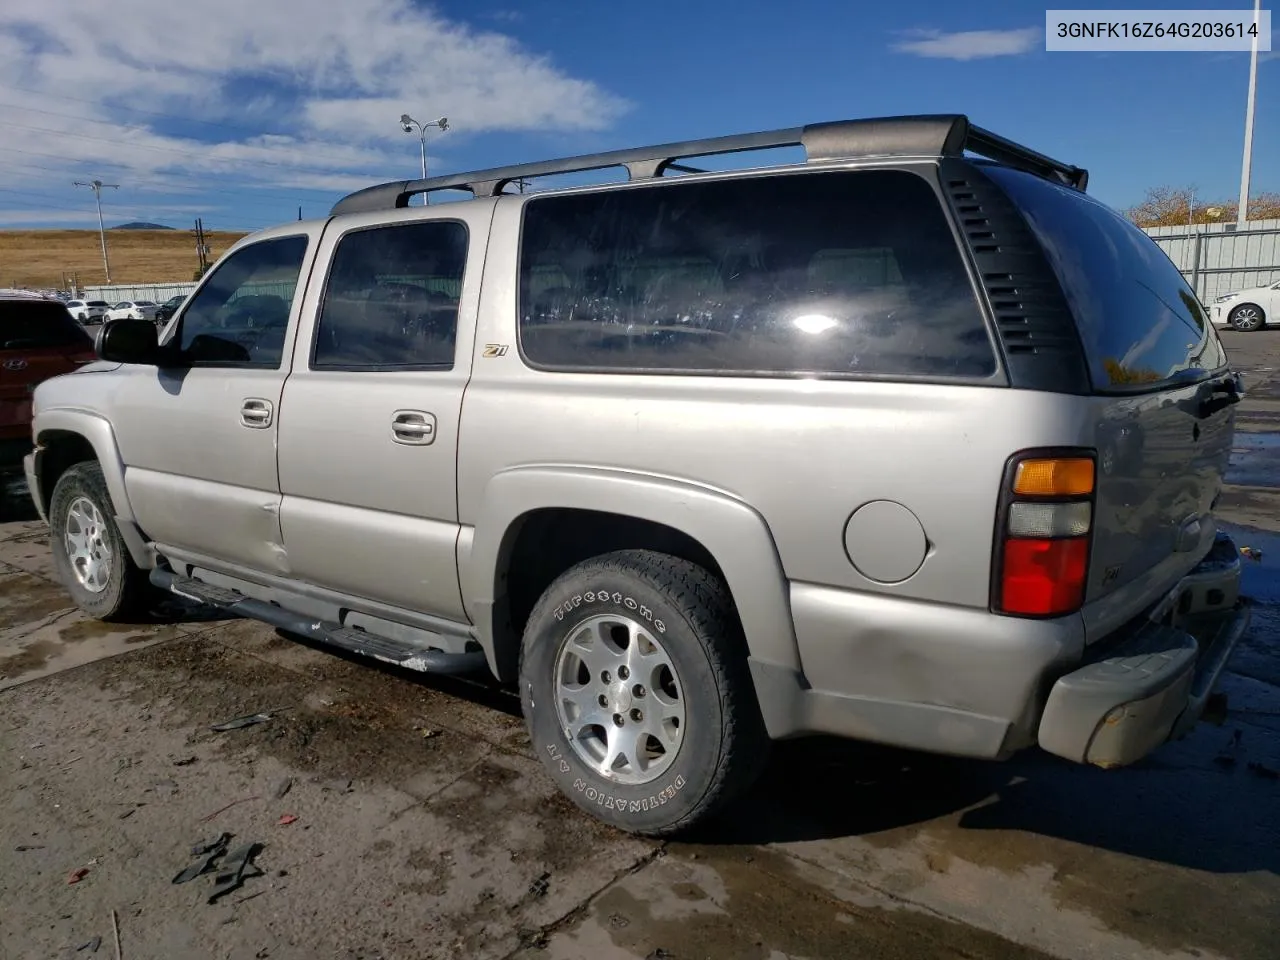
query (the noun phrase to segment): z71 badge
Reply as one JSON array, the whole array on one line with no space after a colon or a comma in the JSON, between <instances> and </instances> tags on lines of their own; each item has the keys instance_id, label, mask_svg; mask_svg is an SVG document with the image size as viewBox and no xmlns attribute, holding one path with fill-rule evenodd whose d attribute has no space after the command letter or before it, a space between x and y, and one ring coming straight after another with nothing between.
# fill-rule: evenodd
<instances>
[{"instance_id":1,"label":"z71 badge","mask_svg":"<svg viewBox=\"0 0 1280 960\"><path fill-rule=\"evenodd\" d=\"M482 357L487 358L501 357L506 355L508 351L508 345L504 344L499 344L492 343L485 344L483 348Z\"/></svg>"}]
</instances>

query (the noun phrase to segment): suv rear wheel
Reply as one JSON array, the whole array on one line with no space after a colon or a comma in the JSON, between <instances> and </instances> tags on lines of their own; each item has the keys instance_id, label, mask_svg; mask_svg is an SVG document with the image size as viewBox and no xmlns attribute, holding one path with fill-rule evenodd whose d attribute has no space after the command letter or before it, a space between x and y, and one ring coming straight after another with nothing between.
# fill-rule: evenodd
<instances>
[{"instance_id":1,"label":"suv rear wheel","mask_svg":"<svg viewBox=\"0 0 1280 960\"><path fill-rule=\"evenodd\" d=\"M1255 304L1245 303L1236 307L1230 312L1228 320L1233 329L1242 332L1249 332L1259 330L1265 326L1265 317L1261 308Z\"/></svg>"},{"instance_id":2,"label":"suv rear wheel","mask_svg":"<svg viewBox=\"0 0 1280 960\"><path fill-rule=\"evenodd\" d=\"M51 551L58 576L80 609L95 619L109 620L128 616L140 607L149 591L148 575L135 564L114 521L113 505L99 463L89 461L76 464L63 473L54 487L49 510Z\"/></svg>"},{"instance_id":3,"label":"suv rear wheel","mask_svg":"<svg viewBox=\"0 0 1280 960\"><path fill-rule=\"evenodd\" d=\"M651 551L628 550L592 558L573 567L551 584L532 611L523 638L520 669L522 704L534 746L551 776L574 803L603 821L630 833L663 837L687 830L721 809L755 780L767 757L769 741L755 700L741 633L727 587L705 569L683 560Z\"/></svg>"}]
</instances>

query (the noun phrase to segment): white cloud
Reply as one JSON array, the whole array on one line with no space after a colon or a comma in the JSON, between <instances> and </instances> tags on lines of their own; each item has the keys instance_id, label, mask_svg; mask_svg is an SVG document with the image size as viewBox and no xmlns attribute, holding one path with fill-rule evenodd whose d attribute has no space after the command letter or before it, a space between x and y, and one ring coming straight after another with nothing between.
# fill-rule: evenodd
<instances>
[{"instance_id":1,"label":"white cloud","mask_svg":"<svg viewBox=\"0 0 1280 960\"><path fill-rule=\"evenodd\" d=\"M1024 29L963 31L949 33L927 30L910 31L913 38L893 44L894 51L930 58L961 60L962 61L1025 54L1037 48L1043 41L1043 29L1033 27Z\"/></svg>"},{"instance_id":2,"label":"white cloud","mask_svg":"<svg viewBox=\"0 0 1280 960\"><path fill-rule=\"evenodd\" d=\"M467 26L408 0L223 0L214 5L152 0L100 5L87 0L6 0L0 13L0 187L68 191L70 179L93 176L150 192L347 190L373 182L415 175L419 146L395 124L403 111L425 119L448 114L450 132L431 131L428 146L439 152L475 133L511 131L588 131L606 128L626 111L628 103L500 33ZM174 117L192 118L196 123L175 124Z\"/></svg>"}]
</instances>

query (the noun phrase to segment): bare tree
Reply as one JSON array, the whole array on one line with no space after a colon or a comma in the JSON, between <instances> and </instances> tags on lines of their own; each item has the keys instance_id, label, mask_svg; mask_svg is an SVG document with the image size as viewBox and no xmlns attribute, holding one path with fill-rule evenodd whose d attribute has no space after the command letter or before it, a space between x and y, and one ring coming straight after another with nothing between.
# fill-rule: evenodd
<instances>
[{"instance_id":1,"label":"bare tree","mask_svg":"<svg viewBox=\"0 0 1280 960\"><path fill-rule=\"evenodd\" d=\"M1238 203L1234 201L1215 201L1197 196L1194 187L1159 186L1149 189L1143 201L1125 212L1126 216L1140 227L1175 226L1191 223L1229 223L1235 221ZM1259 193L1249 199L1248 220L1280 219L1280 193Z\"/></svg>"}]
</instances>

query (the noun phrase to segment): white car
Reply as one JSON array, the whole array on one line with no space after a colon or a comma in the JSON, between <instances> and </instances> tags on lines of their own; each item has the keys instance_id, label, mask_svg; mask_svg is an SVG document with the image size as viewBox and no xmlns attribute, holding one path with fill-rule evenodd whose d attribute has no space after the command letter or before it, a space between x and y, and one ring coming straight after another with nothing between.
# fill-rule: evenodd
<instances>
[{"instance_id":1,"label":"white car","mask_svg":"<svg viewBox=\"0 0 1280 960\"><path fill-rule=\"evenodd\" d=\"M159 307L154 301L139 300L137 301L122 301L111 307L106 313L106 320L127 319L136 319L155 320Z\"/></svg>"},{"instance_id":2,"label":"white car","mask_svg":"<svg viewBox=\"0 0 1280 960\"><path fill-rule=\"evenodd\" d=\"M107 302L99 300L68 300L66 304L66 308L72 317L83 324L87 323L102 322L110 306Z\"/></svg>"},{"instance_id":3,"label":"white car","mask_svg":"<svg viewBox=\"0 0 1280 960\"><path fill-rule=\"evenodd\" d=\"M1280 323L1280 281L1270 285L1245 289L1218 297L1212 305L1212 319L1215 324L1228 326L1238 331L1249 332L1261 329L1269 323Z\"/></svg>"}]
</instances>

